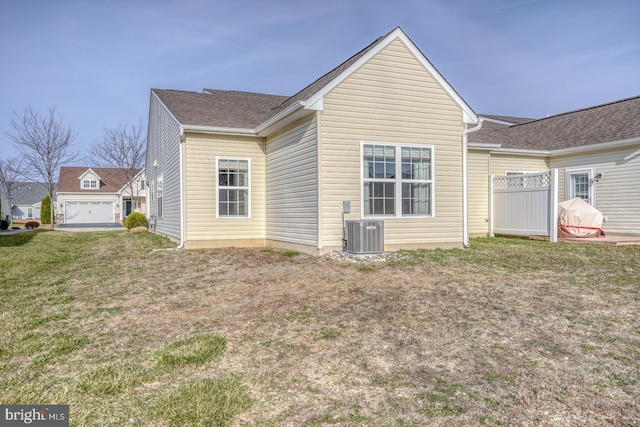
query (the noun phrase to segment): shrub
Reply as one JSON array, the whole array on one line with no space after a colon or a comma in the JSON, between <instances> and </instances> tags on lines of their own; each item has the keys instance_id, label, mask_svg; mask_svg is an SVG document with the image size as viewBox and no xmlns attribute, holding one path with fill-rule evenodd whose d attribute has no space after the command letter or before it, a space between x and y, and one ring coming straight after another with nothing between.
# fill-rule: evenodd
<instances>
[{"instance_id":1,"label":"shrub","mask_svg":"<svg viewBox=\"0 0 640 427\"><path fill-rule=\"evenodd\" d=\"M27 221L24 225L25 229L35 229L39 227L39 222L35 221Z\"/></svg>"},{"instance_id":2,"label":"shrub","mask_svg":"<svg viewBox=\"0 0 640 427\"><path fill-rule=\"evenodd\" d=\"M127 216L123 221L123 225L129 230L136 227L148 227L148 221L145 215L141 213L137 212L133 212Z\"/></svg>"},{"instance_id":3,"label":"shrub","mask_svg":"<svg viewBox=\"0 0 640 427\"><path fill-rule=\"evenodd\" d=\"M0 230L7 230L9 226L9 222L5 220L0 220Z\"/></svg>"},{"instance_id":4,"label":"shrub","mask_svg":"<svg viewBox=\"0 0 640 427\"><path fill-rule=\"evenodd\" d=\"M50 224L51 222L51 200L49 196L48 195L43 198L41 202L40 221L43 224Z\"/></svg>"}]
</instances>

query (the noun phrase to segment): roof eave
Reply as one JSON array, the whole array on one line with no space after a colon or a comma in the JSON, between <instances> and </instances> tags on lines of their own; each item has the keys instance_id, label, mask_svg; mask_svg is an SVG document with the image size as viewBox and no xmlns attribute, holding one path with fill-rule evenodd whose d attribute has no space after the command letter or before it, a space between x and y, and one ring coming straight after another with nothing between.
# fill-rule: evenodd
<instances>
[{"instance_id":1,"label":"roof eave","mask_svg":"<svg viewBox=\"0 0 640 427\"><path fill-rule=\"evenodd\" d=\"M118 193L120 195L129 185L131 183L137 179L145 170L145 168L143 167L129 180L117 191L117 195Z\"/></svg>"},{"instance_id":2,"label":"roof eave","mask_svg":"<svg viewBox=\"0 0 640 427\"><path fill-rule=\"evenodd\" d=\"M254 131L257 136L266 136L286 125L296 120L305 114L306 114L305 105L305 101L298 101L293 104L282 111L273 116L257 127Z\"/></svg>"},{"instance_id":3,"label":"roof eave","mask_svg":"<svg viewBox=\"0 0 640 427\"><path fill-rule=\"evenodd\" d=\"M576 147L572 147L560 149L551 150L550 153L552 155L562 155L571 154L589 151L604 150L602 149L621 148L627 146L640 144L640 137L629 138L629 139L586 145Z\"/></svg>"},{"instance_id":4,"label":"roof eave","mask_svg":"<svg viewBox=\"0 0 640 427\"><path fill-rule=\"evenodd\" d=\"M469 142L468 145L469 148L482 149L492 150L493 149L500 148L502 144L482 143L477 143Z\"/></svg>"},{"instance_id":5,"label":"roof eave","mask_svg":"<svg viewBox=\"0 0 640 427\"><path fill-rule=\"evenodd\" d=\"M233 135L248 136L257 136L257 133L255 129L246 128L224 127L215 126L193 125L188 125L182 124L181 129L185 132L189 132L211 134Z\"/></svg>"},{"instance_id":6,"label":"roof eave","mask_svg":"<svg viewBox=\"0 0 640 427\"><path fill-rule=\"evenodd\" d=\"M550 155L550 151L546 150L521 149L514 148L495 148L490 150L491 153L508 154L521 154L532 156L540 156L547 157Z\"/></svg>"}]
</instances>

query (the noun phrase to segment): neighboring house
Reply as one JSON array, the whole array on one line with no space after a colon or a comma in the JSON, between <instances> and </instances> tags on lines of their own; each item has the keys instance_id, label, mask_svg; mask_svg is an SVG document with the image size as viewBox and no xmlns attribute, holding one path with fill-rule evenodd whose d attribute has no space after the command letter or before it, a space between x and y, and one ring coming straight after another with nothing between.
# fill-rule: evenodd
<instances>
[{"instance_id":1,"label":"neighboring house","mask_svg":"<svg viewBox=\"0 0 640 427\"><path fill-rule=\"evenodd\" d=\"M143 171L135 169L135 176L130 180L130 173L127 169L88 167L74 167L62 166L60 170L57 194L58 222L63 224L84 223L110 223L119 222L133 211L145 211L146 191Z\"/></svg>"},{"instance_id":2,"label":"neighboring house","mask_svg":"<svg viewBox=\"0 0 640 427\"><path fill-rule=\"evenodd\" d=\"M10 215L10 203L8 199L7 199L2 191L0 191L0 219L8 219Z\"/></svg>"},{"instance_id":3,"label":"neighboring house","mask_svg":"<svg viewBox=\"0 0 640 427\"><path fill-rule=\"evenodd\" d=\"M10 204L13 206L12 213L14 220L40 220L41 200L49 194L45 184L34 182L20 182L13 184ZM4 205L5 201L3 198L3 211L5 211ZM5 215L9 214L7 208ZM54 193L54 203L55 201L55 191Z\"/></svg>"},{"instance_id":4,"label":"neighboring house","mask_svg":"<svg viewBox=\"0 0 640 427\"><path fill-rule=\"evenodd\" d=\"M580 197L602 212L606 219L603 228L606 233L640 235L640 105L640 97L634 97L537 120L492 116L486 116L481 130L469 134L469 199L470 203L469 222L471 235L484 235L488 234L489 208L489 176L523 172L534 172L558 169L558 185L559 201Z\"/></svg>"},{"instance_id":5,"label":"neighboring house","mask_svg":"<svg viewBox=\"0 0 640 427\"><path fill-rule=\"evenodd\" d=\"M206 89L201 93L155 89L151 91L146 170L150 196L147 211L157 232L178 240L184 247L241 246L277 246L317 254L342 249L343 201L350 202L350 213L345 214L346 219L384 219L385 250L424 247L462 247L467 240L465 187L466 131L478 124L478 117L402 30L398 27L291 97Z\"/></svg>"}]
</instances>

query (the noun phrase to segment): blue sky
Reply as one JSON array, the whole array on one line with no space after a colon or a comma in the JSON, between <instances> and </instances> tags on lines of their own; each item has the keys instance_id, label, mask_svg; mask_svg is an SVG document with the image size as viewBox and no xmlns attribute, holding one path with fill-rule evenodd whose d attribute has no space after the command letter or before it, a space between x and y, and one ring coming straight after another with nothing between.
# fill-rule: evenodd
<instances>
[{"instance_id":1,"label":"blue sky","mask_svg":"<svg viewBox=\"0 0 640 427\"><path fill-rule=\"evenodd\" d=\"M201 91L204 87L291 95L399 25L476 112L536 118L640 95L640 3L636 0L511 0L396 0L392 1L370 0L270 0L91 1L0 0L0 130L10 130L10 117L29 105L42 112L55 105L57 114L77 131L76 150L85 158L87 148L102 138L105 127L147 120L150 88L162 88ZM4 132L0 136L0 158L12 155L12 147Z\"/></svg>"}]
</instances>

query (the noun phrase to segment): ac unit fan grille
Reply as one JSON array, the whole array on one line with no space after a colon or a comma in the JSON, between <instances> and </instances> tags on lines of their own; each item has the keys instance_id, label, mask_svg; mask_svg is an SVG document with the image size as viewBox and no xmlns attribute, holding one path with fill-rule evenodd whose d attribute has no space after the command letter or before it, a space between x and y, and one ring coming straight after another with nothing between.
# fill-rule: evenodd
<instances>
[{"instance_id":1,"label":"ac unit fan grille","mask_svg":"<svg viewBox=\"0 0 640 427\"><path fill-rule=\"evenodd\" d=\"M384 252L384 222L380 220L350 220L345 221L346 235L346 252L357 254L372 254Z\"/></svg>"}]
</instances>

